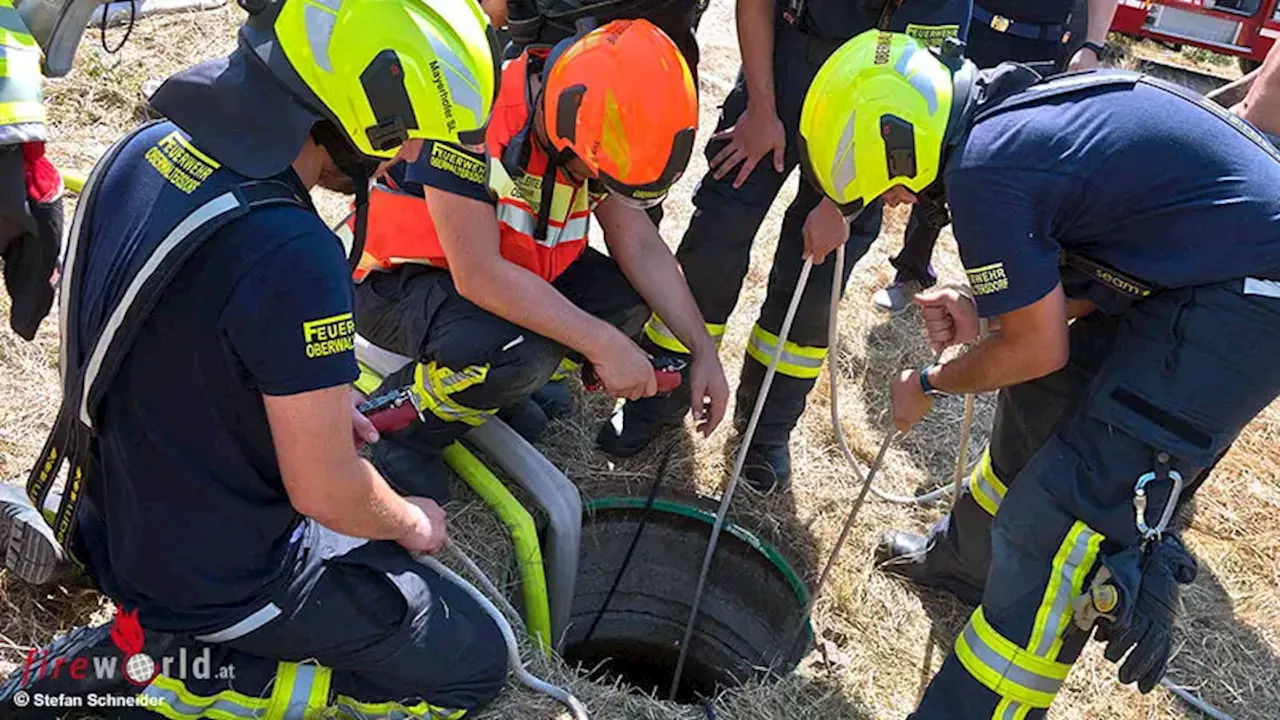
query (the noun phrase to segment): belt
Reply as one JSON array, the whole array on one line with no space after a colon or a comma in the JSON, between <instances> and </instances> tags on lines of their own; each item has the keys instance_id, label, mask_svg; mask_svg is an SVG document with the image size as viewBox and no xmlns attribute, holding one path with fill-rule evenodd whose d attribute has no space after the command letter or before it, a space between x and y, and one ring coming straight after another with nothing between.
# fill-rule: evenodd
<instances>
[{"instance_id":1,"label":"belt","mask_svg":"<svg viewBox=\"0 0 1280 720\"><path fill-rule=\"evenodd\" d=\"M1136 299L1144 299L1159 291L1159 287L1122 272L1105 264L1070 251L1063 250L1060 254L1060 264L1074 268L1095 280L1123 294Z\"/></svg>"},{"instance_id":2,"label":"belt","mask_svg":"<svg viewBox=\"0 0 1280 720\"><path fill-rule=\"evenodd\" d=\"M984 25L999 33L1036 41L1050 40L1056 42L1066 43L1070 40L1071 34L1065 23L1051 23L1047 24L1018 21L987 11L975 3L972 9L972 19L974 23Z\"/></svg>"}]
</instances>

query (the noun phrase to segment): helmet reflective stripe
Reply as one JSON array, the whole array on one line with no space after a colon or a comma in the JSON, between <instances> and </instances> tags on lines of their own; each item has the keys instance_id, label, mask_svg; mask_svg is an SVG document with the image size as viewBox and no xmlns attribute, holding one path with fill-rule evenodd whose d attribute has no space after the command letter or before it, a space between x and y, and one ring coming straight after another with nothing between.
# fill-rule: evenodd
<instances>
[{"instance_id":1,"label":"helmet reflective stripe","mask_svg":"<svg viewBox=\"0 0 1280 720\"><path fill-rule=\"evenodd\" d=\"M464 107L476 117L482 117L487 114L478 83L473 75L448 45L434 32L429 32L428 36L432 49L436 55L436 59L431 66L433 81L438 74L443 76L444 88L442 102L451 103Z\"/></svg>"},{"instance_id":2,"label":"helmet reflective stripe","mask_svg":"<svg viewBox=\"0 0 1280 720\"><path fill-rule=\"evenodd\" d=\"M850 185L856 177L856 168L854 148L854 134L856 111L850 115L837 147L837 154L831 172L833 179L836 188L844 188Z\"/></svg>"},{"instance_id":3,"label":"helmet reflective stripe","mask_svg":"<svg viewBox=\"0 0 1280 720\"><path fill-rule=\"evenodd\" d=\"M903 53L893 68L909 81L914 88L923 96L928 104L930 115L936 114L938 107L938 99L936 90L930 79L920 72L915 71L910 68L911 60L920 52L925 52L909 46Z\"/></svg>"},{"instance_id":4,"label":"helmet reflective stripe","mask_svg":"<svg viewBox=\"0 0 1280 720\"><path fill-rule=\"evenodd\" d=\"M304 20L311 53L317 65L327 72L333 73L333 69L329 53L329 47L336 20L336 14L341 8L342 0L315 0L316 4L307 4L304 9ZM322 9L321 5L329 10Z\"/></svg>"}]
</instances>

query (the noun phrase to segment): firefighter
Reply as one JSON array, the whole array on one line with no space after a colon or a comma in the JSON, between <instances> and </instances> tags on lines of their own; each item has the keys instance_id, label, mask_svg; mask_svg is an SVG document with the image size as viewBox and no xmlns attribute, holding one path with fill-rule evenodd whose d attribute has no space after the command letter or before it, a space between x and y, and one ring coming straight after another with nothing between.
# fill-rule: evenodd
<instances>
[{"instance_id":1,"label":"firefighter","mask_svg":"<svg viewBox=\"0 0 1280 720\"><path fill-rule=\"evenodd\" d=\"M799 158L797 129L802 98L819 66L843 41L864 30L881 25L910 32L933 45L947 38L963 38L970 11L970 0L917 0L893 1L797 0L775 4L772 0L738 0L737 15L743 64L737 85L724 102L717 130L705 151L710 165L694 196L695 212L677 254L711 336L718 341L735 305L748 267L752 242L770 206ZM761 493L788 486L790 479L789 437L826 358L826 329L833 264L815 267L804 295L743 470L744 480ZM842 282L880 230L879 204L849 229L837 213L819 206L820 195L802 183L784 219L765 302L749 341L737 393L735 427L742 432L755 402L757 392L778 341L777 335L811 240L824 233L855 238ZM678 391L669 397L626 404L620 433L609 423L601 429L597 443L609 453L627 457L645 448L660 431L677 424L689 405L688 395ZM645 326L645 348L654 353L688 353L660 311Z\"/></svg>"},{"instance_id":2,"label":"firefighter","mask_svg":"<svg viewBox=\"0 0 1280 720\"><path fill-rule=\"evenodd\" d=\"M167 119L131 130L98 163L78 204L61 281L63 404L26 490L35 507L43 507L62 466L68 482L52 524L52 535L122 611L111 627L79 628L37 652L0 689L6 717L47 717L46 707L20 701L37 693L111 693L134 703L113 706L112 716L313 718L332 711L349 718L453 718L489 702L504 686L507 652L498 626L468 593L413 558L439 549L447 536L444 510L428 498L399 496L355 450L353 431L373 442L377 431L355 412L348 385L356 378L352 289L347 254L311 205L309 190L317 185L356 195L379 164L427 139L471 144L481 139L497 87L495 35L475 0L370 0L324 5L296 0L254 3L233 54L179 72L160 87L150 101ZM126 661L86 674L87 658L121 657Z\"/></svg>"},{"instance_id":3,"label":"firefighter","mask_svg":"<svg viewBox=\"0 0 1280 720\"><path fill-rule=\"evenodd\" d=\"M404 491L444 498L448 482L438 457L447 445L503 408L518 407L554 376L567 354L590 363L610 395L632 399L656 394L655 373L649 357L634 341L651 307L670 318L674 333L693 349L689 379L703 433L710 434L724 413L729 390L714 346L677 264L644 211L661 201L690 158L697 121L697 99L689 71L672 40L646 20L616 21L551 47L531 46L505 68L483 154L443 143L426 146L414 162L374 189L363 258L357 270L356 315L359 334L377 345L418 360L386 381L387 388L412 385L423 420L382 440L374 450L376 464ZM587 247L591 214L600 221L611 258Z\"/></svg>"},{"instance_id":4,"label":"firefighter","mask_svg":"<svg viewBox=\"0 0 1280 720\"><path fill-rule=\"evenodd\" d=\"M1105 45L1118 0L1087 0L1086 38L1068 58L1064 55L1068 48L1077 46L1071 40L1073 0L1055 0L1051 2L1029 3L1012 0L982 0L974 4L966 56L981 69L992 68L1004 61L1041 64L1075 71L1097 67L1105 51ZM930 263L939 232L950 221L944 207L919 205L913 209L899 254L890 259L897 273L892 283L874 294L872 303L882 310L896 315L906 310L915 294L937 282Z\"/></svg>"},{"instance_id":5,"label":"firefighter","mask_svg":"<svg viewBox=\"0 0 1280 720\"><path fill-rule=\"evenodd\" d=\"M0 67L0 255L3 259L5 285L11 300L10 325L15 333L30 341L51 307L54 295L52 281L56 269L63 225L63 188L61 177L45 155L46 115L42 94L41 50L10 0L2 0L0 4L0 22L6 31L0 35L0 49L6 61ZM0 549L6 546L0 535Z\"/></svg>"},{"instance_id":6,"label":"firefighter","mask_svg":"<svg viewBox=\"0 0 1280 720\"><path fill-rule=\"evenodd\" d=\"M879 195L891 203L914 201L914 194L941 176L973 296L942 292L920 300L933 347L977 343L953 361L901 372L891 386L894 422L904 432L929 412L935 394L1001 391L992 445L952 515L897 571L919 582L973 587L981 602L921 702L915 718L1042 718L1094 628L1123 681L1148 692L1165 673L1180 587L1195 579L1197 564L1168 525L1174 509L1247 423L1280 394L1280 243L1273 226L1280 209L1280 154L1253 126L1181 88L1130 72L1099 71L1044 80L1026 66L1008 64L986 72L948 58L950 68L909 37L869 32L833 56L813 84L800 125L816 181L833 201L852 212ZM985 585L968 574L970 553L990 553ZM884 122L898 123L906 131L881 137ZM979 339L979 317L993 321L994 330Z\"/></svg>"}]
</instances>

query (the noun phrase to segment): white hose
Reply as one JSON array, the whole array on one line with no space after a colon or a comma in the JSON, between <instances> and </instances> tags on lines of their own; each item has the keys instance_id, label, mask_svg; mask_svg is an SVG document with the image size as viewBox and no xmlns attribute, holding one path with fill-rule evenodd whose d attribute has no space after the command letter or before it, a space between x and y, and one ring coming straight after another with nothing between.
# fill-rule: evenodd
<instances>
[{"instance_id":1,"label":"white hose","mask_svg":"<svg viewBox=\"0 0 1280 720\"><path fill-rule=\"evenodd\" d=\"M806 259L801 271L783 322L778 334L776 348L758 392L758 396L746 429L742 436L730 480L721 499L703 561L693 600L680 645L678 658L668 695L668 700L675 700L700 608L711 564L733 495L736 489L745 460L745 456L752 440L772 383L784 352L790 329L809 278L813 264L812 260ZM838 284L839 278L834 278L833 282Z\"/></svg>"},{"instance_id":2,"label":"white hose","mask_svg":"<svg viewBox=\"0 0 1280 720\"><path fill-rule=\"evenodd\" d=\"M448 579L469 594L487 613L494 620L503 636L507 648L510 664L517 681L534 691L548 696L566 706L572 713L575 720L589 720L589 715L584 705L566 689L549 683L535 676L525 668L519 652L519 648L511 625L494 604L479 590L435 558L428 555L420 555L417 559L423 564ZM449 543L448 546L464 563L470 572L475 573L488 590L497 597L501 595L488 579L462 550Z\"/></svg>"}]
</instances>

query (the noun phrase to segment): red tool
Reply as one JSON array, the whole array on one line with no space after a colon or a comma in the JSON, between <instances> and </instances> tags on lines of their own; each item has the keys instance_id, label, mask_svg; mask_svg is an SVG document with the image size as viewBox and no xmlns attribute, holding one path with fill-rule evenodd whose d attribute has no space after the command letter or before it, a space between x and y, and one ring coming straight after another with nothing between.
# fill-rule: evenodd
<instances>
[{"instance_id":1,"label":"red tool","mask_svg":"<svg viewBox=\"0 0 1280 720\"><path fill-rule=\"evenodd\" d=\"M380 433L399 431L409 426L418 416L418 411L413 402L413 397L408 387L402 387L371 398L358 406L357 410L368 418ZM365 444L363 438L355 437L357 449Z\"/></svg>"},{"instance_id":2,"label":"red tool","mask_svg":"<svg viewBox=\"0 0 1280 720\"><path fill-rule=\"evenodd\" d=\"M679 387L682 381L682 373L687 367L688 363L683 359L671 356L650 357L650 361L653 366L659 394L667 394ZM603 385L590 363L584 363L582 370L582 378L585 389L590 392L597 392L603 390Z\"/></svg>"}]
</instances>

